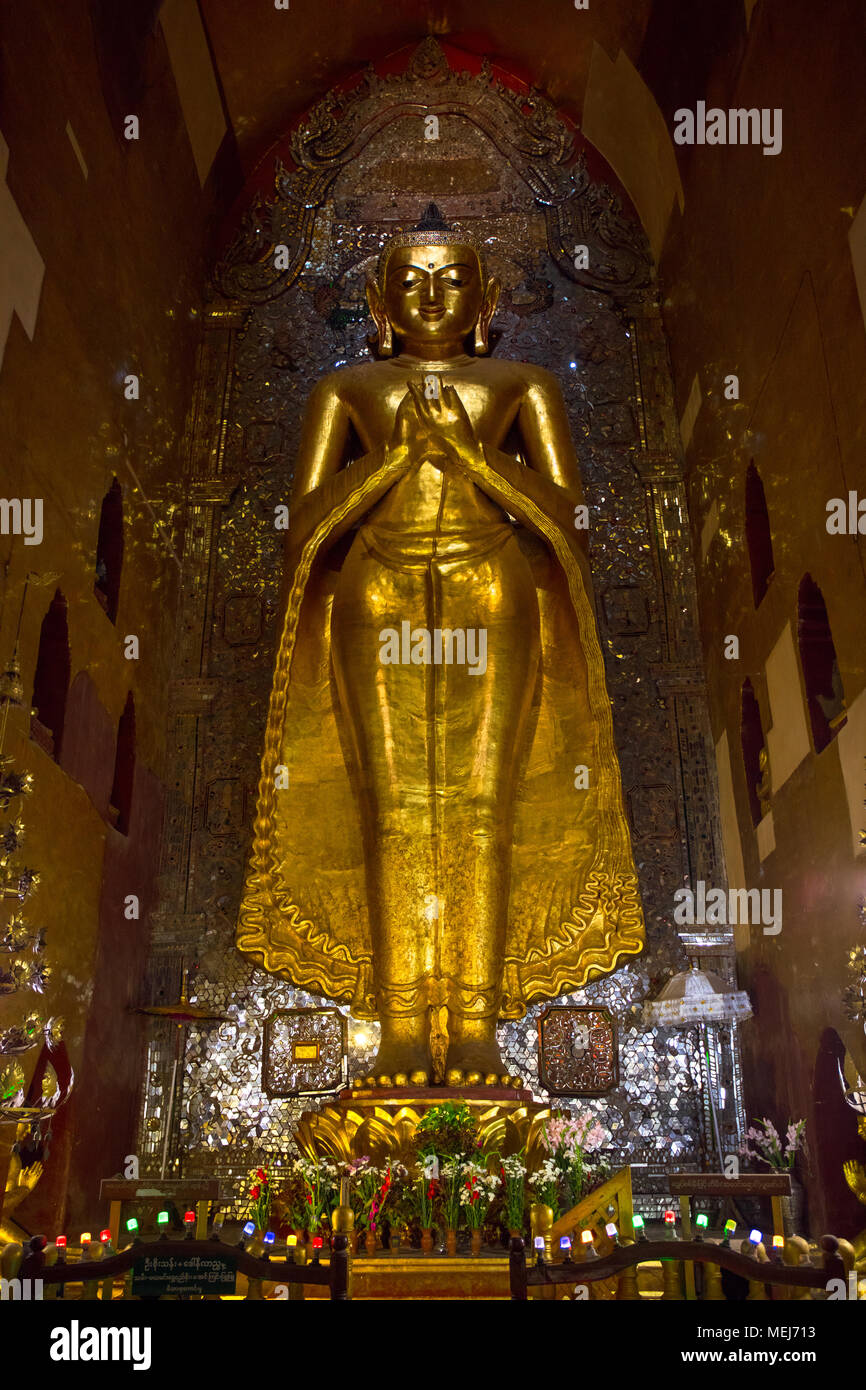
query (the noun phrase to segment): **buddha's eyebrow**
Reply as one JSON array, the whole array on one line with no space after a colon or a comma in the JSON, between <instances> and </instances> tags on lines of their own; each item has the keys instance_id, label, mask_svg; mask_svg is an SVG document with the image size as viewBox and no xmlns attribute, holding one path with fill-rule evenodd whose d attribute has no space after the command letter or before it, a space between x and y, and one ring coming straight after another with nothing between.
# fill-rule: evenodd
<instances>
[{"instance_id":1,"label":"buddha's eyebrow","mask_svg":"<svg viewBox=\"0 0 866 1390\"><path fill-rule=\"evenodd\" d=\"M408 263L389 269L388 275L404 273L408 270L413 270L422 273L427 271L428 267L426 264L421 265L413 263ZM436 268L436 273L447 270L453 269L472 270L473 266L469 263L465 262L454 262Z\"/></svg>"}]
</instances>

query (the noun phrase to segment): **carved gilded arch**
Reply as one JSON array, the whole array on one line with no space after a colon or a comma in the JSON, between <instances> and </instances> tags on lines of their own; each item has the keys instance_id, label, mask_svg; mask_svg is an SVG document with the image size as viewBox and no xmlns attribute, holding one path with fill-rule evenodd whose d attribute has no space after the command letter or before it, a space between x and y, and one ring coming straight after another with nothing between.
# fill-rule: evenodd
<instances>
[{"instance_id":1,"label":"carved gilded arch","mask_svg":"<svg viewBox=\"0 0 866 1390\"><path fill-rule=\"evenodd\" d=\"M610 187L589 177L585 150L576 148L575 136L549 100L540 91L517 92L495 76L486 58L477 74L453 69L438 41L430 36L417 47L403 73L382 75L369 66L350 90L329 92L290 137L292 168L277 156L271 194L257 194L242 215L236 234L214 269L214 286L228 299L261 304L280 296L295 282L309 256L318 216L340 174L391 124L408 116L459 116L475 126L523 181L545 217L549 253L562 272L577 284L610 294L617 302L634 298L652 282L653 269L647 239L635 215L624 211L621 200ZM574 247L586 246L588 267L576 268ZM287 254L276 256L278 246L287 247Z\"/></svg>"}]
</instances>

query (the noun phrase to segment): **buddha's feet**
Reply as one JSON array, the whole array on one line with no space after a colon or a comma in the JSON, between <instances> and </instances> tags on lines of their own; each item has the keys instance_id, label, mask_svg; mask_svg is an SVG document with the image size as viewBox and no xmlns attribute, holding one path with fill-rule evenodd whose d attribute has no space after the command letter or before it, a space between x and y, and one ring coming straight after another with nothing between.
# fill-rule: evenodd
<instances>
[{"instance_id":1,"label":"buddha's feet","mask_svg":"<svg viewBox=\"0 0 866 1390\"><path fill-rule=\"evenodd\" d=\"M517 1087L522 1085L521 1078L508 1074L495 1042L474 1041L452 1045L448 1053L445 1081L448 1087L476 1087L480 1086Z\"/></svg>"},{"instance_id":2,"label":"buddha's feet","mask_svg":"<svg viewBox=\"0 0 866 1390\"><path fill-rule=\"evenodd\" d=\"M383 1043L368 1074L352 1083L356 1086L386 1089L410 1086L425 1088L430 1084L430 1061L426 1043L413 1046L402 1043Z\"/></svg>"}]
</instances>

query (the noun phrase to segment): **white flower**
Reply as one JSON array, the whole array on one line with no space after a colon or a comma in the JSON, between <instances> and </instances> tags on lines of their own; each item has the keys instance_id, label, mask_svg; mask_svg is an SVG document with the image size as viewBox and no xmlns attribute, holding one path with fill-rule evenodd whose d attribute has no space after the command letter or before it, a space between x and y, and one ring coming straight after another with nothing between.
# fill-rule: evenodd
<instances>
[{"instance_id":1,"label":"white flower","mask_svg":"<svg viewBox=\"0 0 866 1390\"><path fill-rule=\"evenodd\" d=\"M529 1181L531 1186L535 1187L558 1183L560 1175L553 1160L549 1158L543 1162L541 1167L530 1176Z\"/></svg>"},{"instance_id":2,"label":"white flower","mask_svg":"<svg viewBox=\"0 0 866 1390\"><path fill-rule=\"evenodd\" d=\"M517 1155L512 1155L501 1160L501 1165L507 1179L511 1179L518 1178L525 1175L527 1170L521 1159Z\"/></svg>"}]
</instances>

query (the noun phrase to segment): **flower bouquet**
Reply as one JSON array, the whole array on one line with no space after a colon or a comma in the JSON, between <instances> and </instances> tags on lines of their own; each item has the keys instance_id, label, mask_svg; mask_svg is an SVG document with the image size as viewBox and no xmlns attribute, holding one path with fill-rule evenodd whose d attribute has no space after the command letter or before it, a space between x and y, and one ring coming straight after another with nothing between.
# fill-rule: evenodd
<instances>
[{"instance_id":1,"label":"flower bouquet","mask_svg":"<svg viewBox=\"0 0 866 1390\"><path fill-rule=\"evenodd\" d=\"M596 1184L593 1180L597 1175L592 1171L587 1156L594 1153L605 1143L605 1131L591 1111L577 1116L558 1115L551 1118L544 1126L543 1139L558 1175L558 1184L567 1209L577 1204L581 1197Z\"/></svg>"},{"instance_id":2,"label":"flower bouquet","mask_svg":"<svg viewBox=\"0 0 866 1390\"><path fill-rule=\"evenodd\" d=\"M503 1219L510 1234L522 1234L524 1227L526 1195L526 1167L521 1155L511 1155L500 1159L500 1178L503 1190Z\"/></svg>"},{"instance_id":3,"label":"flower bouquet","mask_svg":"<svg viewBox=\"0 0 866 1390\"><path fill-rule=\"evenodd\" d=\"M460 1203L471 1234L471 1250L473 1255L477 1255L480 1250L482 1230L489 1209L499 1186L499 1175L489 1173L479 1162L470 1161L461 1165Z\"/></svg>"},{"instance_id":4,"label":"flower bouquet","mask_svg":"<svg viewBox=\"0 0 866 1390\"><path fill-rule=\"evenodd\" d=\"M451 1157L444 1162L440 1171L439 1195L440 1201L440 1211L446 1232L446 1243L449 1254L456 1254L456 1237L461 1215L462 1164L457 1157Z\"/></svg>"},{"instance_id":5,"label":"flower bouquet","mask_svg":"<svg viewBox=\"0 0 866 1390\"><path fill-rule=\"evenodd\" d=\"M267 1168L259 1167L254 1172L249 1192L248 1220L252 1220L257 1228L263 1231L267 1230L270 1217L271 1203L271 1190Z\"/></svg>"},{"instance_id":6,"label":"flower bouquet","mask_svg":"<svg viewBox=\"0 0 866 1390\"><path fill-rule=\"evenodd\" d=\"M432 1229L439 1185L437 1180L428 1176L421 1170L412 1186L412 1199L414 1208L421 1230L421 1249L427 1253L433 1249Z\"/></svg>"},{"instance_id":7,"label":"flower bouquet","mask_svg":"<svg viewBox=\"0 0 866 1390\"><path fill-rule=\"evenodd\" d=\"M335 1165L324 1159L311 1159L304 1156L293 1161L289 1173L300 1178L304 1186L307 1211L305 1226L311 1236L317 1233L322 1226L325 1215L329 1216L338 1199L338 1190L339 1175Z\"/></svg>"},{"instance_id":8,"label":"flower bouquet","mask_svg":"<svg viewBox=\"0 0 866 1390\"><path fill-rule=\"evenodd\" d=\"M466 1102L447 1101L431 1106L417 1123L414 1141L419 1158L434 1153L442 1160L450 1157L465 1158L476 1146L477 1122Z\"/></svg>"},{"instance_id":9,"label":"flower bouquet","mask_svg":"<svg viewBox=\"0 0 866 1390\"><path fill-rule=\"evenodd\" d=\"M777 1170L792 1170L796 1153L805 1146L805 1118L789 1124L783 1141L771 1120L765 1117L750 1127L739 1148L740 1155L755 1160ZM759 1130L755 1125L762 1126Z\"/></svg>"},{"instance_id":10,"label":"flower bouquet","mask_svg":"<svg viewBox=\"0 0 866 1390\"><path fill-rule=\"evenodd\" d=\"M368 1162L358 1170L355 1179L358 1184L362 1207L362 1220L367 1232L367 1249L371 1254L377 1243L381 1243L379 1238L384 1208L391 1191L394 1177L390 1163L386 1168L377 1167Z\"/></svg>"},{"instance_id":11,"label":"flower bouquet","mask_svg":"<svg viewBox=\"0 0 866 1390\"><path fill-rule=\"evenodd\" d=\"M540 1167L529 1176L528 1183L533 1193L535 1203L551 1208L555 1220L560 1213L559 1191L561 1175L552 1158L546 1158Z\"/></svg>"}]
</instances>

